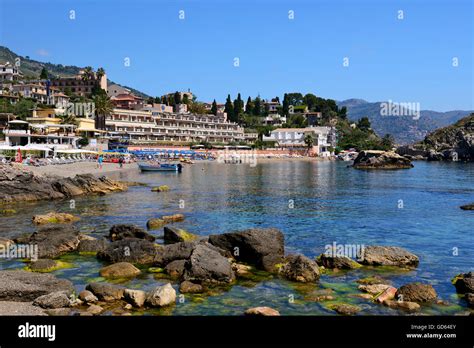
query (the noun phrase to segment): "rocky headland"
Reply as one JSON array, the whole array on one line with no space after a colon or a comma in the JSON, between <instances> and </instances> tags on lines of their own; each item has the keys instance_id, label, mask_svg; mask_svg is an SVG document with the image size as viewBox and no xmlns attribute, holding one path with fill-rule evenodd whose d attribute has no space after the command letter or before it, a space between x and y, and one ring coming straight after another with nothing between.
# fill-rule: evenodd
<instances>
[{"instance_id":1,"label":"rocky headland","mask_svg":"<svg viewBox=\"0 0 474 348\"><path fill-rule=\"evenodd\" d=\"M52 175L37 175L27 170L23 169L19 166L2 164L0 167L0 203L11 203L25 201L33 201L68 198L83 195L100 195L115 192L123 191L127 189L127 185L123 183L111 180L105 177L96 177L90 174L78 175L74 177L60 177Z\"/></svg>"}]
</instances>

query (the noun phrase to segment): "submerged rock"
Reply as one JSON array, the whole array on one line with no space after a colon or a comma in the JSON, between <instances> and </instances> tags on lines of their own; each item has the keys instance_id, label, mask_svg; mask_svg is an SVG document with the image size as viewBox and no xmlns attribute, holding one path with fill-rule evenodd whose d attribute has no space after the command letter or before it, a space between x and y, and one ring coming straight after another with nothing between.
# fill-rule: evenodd
<instances>
[{"instance_id":1,"label":"submerged rock","mask_svg":"<svg viewBox=\"0 0 474 348\"><path fill-rule=\"evenodd\" d=\"M67 294L63 291L58 291L38 297L34 300L33 305L35 305L45 309L53 309L67 307L71 304Z\"/></svg>"},{"instance_id":2,"label":"submerged rock","mask_svg":"<svg viewBox=\"0 0 474 348\"><path fill-rule=\"evenodd\" d=\"M0 301L11 301L30 302L41 296L58 291L64 291L69 295L73 293L74 289L73 285L70 281L56 278L56 277L50 274L35 273L19 270L7 270L3 271L0 271Z\"/></svg>"},{"instance_id":3,"label":"submerged rock","mask_svg":"<svg viewBox=\"0 0 474 348\"><path fill-rule=\"evenodd\" d=\"M328 269L354 269L362 267L360 264L348 257L344 256L330 256L323 253L316 260L319 266L323 266Z\"/></svg>"},{"instance_id":4,"label":"submerged rock","mask_svg":"<svg viewBox=\"0 0 474 348\"><path fill-rule=\"evenodd\" d=\"M253 307L255 308L250 308L246 310L244 314L250 316L280 316L280 313L276 310L269 307Z\"/></svg>"},{"instance_id":5,"label":"submerged rock","mask_svg":"<svg viewBox=\"0 0 474 348\"><path fill-rule=\"evenodd\" d=\"M392 309L400 309L409 312L414 312L420 309L421 308L419 304L415 302L404 301L392 300L386 300L382 303Z\"/></svg>"},{"instance_id":6,"label":"submerged rock","mask_svg":"<svg viewBox=\"0 0 474 348\"><path fill-rule=\"evenodd\" d=\"M231 283L236 279L230 261L219 253L203 244L197 244L194 248L192 253L189 259L186 263L186 268L183 276L184 280L200 283Z\"/></svg>"},{"instance_id":7,"label":"submerged rock","mask_svg":"<svg viewBox=\"0 0 474 348\"><path fill-rule=\"evenodd\" d=\"M137 226L129 224L119 224L111 227L109 233L109 237L111 241L115 241L124 239L128 238L132 238L143 239L151 242L155 241L156 238L152 235L148 233L143 229Z\"/></svg>"},{"instance_id":8,"label":"submerged rock","mask_svg":"<svg viewBox=\"0 0 474 348\"><path fill-rule=\"evenodd\" d=\"M33 216L32 221L36 224L59 224L70 223L75 222L79 220L79 218L73 215L68 213L64 213L50 212L50 213L43 215L37 215Z\"/></svg>"},{"instance_id":9,"label":"submerged rock","mask_svg":"<svg viewBox=\"0 0 474 348\"><path fill-rule=\"evenodd\" d=\"M318 266L316 262L302 255L291 255L287 256L282 266L279 270L279 273L289 280L299 282L304 282L304 283L316 281L320 276L320 272Z\"/></svg>"},{"instance_id":10,"label":"submerged rock","mask_svg":"<svg viewBox=\"0 0 474 348\"><path fill-rule=\"evenodd\" d=\"M402 156L394 152L390 151L368 150L359 152L357 157L354 161L353 167L359 169L405 169L412 168L413 166L408 158Z\"/></svg>"},{"instance_id":11,"label":"submerged rock","mask_svg":"<svg viewBox=\"0 0 474 348\"><path fill-rule=\"evenodd\" d=\"M460 207L461 209L466 210L474 210L474 203L472 203L470 204L464 205Z\"/></svg>"},{"instance_id":12,"label":"submerged rock","mask_svg":"<svg viewBox=\"0 0 474 348\"><path fill-rule=\"evenodd\" d=\"M176 299L176 292L169 282L166 285L157 287L148 293L146 299L147 304L153 307L161 307L170 305L175 303Z\"/></svg>"},{"instance_id":13,"label":"submerged rock","mask_svg":"<svg viewBox=\"0 0 474 348\"><path fill-rule=\"evenodd\" d=\"M120 262L105 267L100 270L100 276L107 278L128 278L138 276L141 272L140 270L130 263L126 262Z\"/></svg>"},{"instance_id":14,"label":"submerged rock","mask_svg":"<svg viewBox=\"0 0 474 348\"><path fill-rule=\"evenodd\" d=\"M186 231L187 230L177 228L169 227L164 227L164 242L168 244L191 241L198 239L198 236L195 235Z\"/></svg>"},{"instance_id":15,"label":"submerged rock","mask_svg":"<svg viewBox=\"0 0 474 348\"><path fill-rule=\"evenodd\" d=\"M414 267L418 266L419 260L418 256L404 249L399 247L387 246L366 246L364 250L360 263L368 265L379 266L402 266Z\"/></svg>"},{"instance_id":16,"label":"submerged rock","mask_svg":"<svg viewBox=\"0 0 474 348\"><path fill-rule=\"evenodd\" d=\"M36 261L29 264L29 270L33 271L34 272L50 272L54 270L58 267L58 265L57 261L50 259L40 259Z\"/></svg>"},{"instance_id":17,"label":"submerged rock","mask_svg":"<svg viewBox=\"0 0 474 348\"><path fill-rule=\"evenodd\" d=\"M468 273L462 274L458 274L457 276L453 278L452 283L453 283L455 287L457 292L461 294L468 293L474 293L474 272L470 272Z\"/></svg>"},{"instance_id":18,"label":"submerged rock","mask_svg":"<svg viewBox=\"0 0 474 348\"><path fill-rule=\"evenodd\" d=\"M156 229L160 228L166 224L167 222L162 219L157 218L153 218L149 220L148 220L147 224L147 228L150 229Z\"/></svg>"},{"instance_id":19,"label":"submerged rock","mask_svg":"<svg viewBox=\"0 0 474 348\"><path fill-rule=\"evenodd\" d=\"M181 293L200 293L204 291L203 287L199 284L196 284L190 281L184 281L180 284L180 288L179 289Z\"/></svg>"},{"instance_id":20,"label":"submerged rock","mask_svg":"<svg viewBox=\"0 0 474 348\"><path fill-rule=\"evenodd\" d=\"M209 243L229 252L236 260L254 265L261 269L272 272L275 272L275 265L281 263L284 257L284 237L282 232L277 229L271 228L265 229L252 229L209 236Z\"/></svg>"},{"instance_id":21,"label":"submerged rock","mask_svg":"<svg viewBox=\"0 0 474 348\"><path fill-rule=\"evenodd\" d=\"M430 284L414 283L410 283L400 287L397 291L395 296L398 300L412 302L434 302L437 298L437 294L434 288Z\"/></svg>"},{"instance_id":22,"label":"submerged rock","mask_svg":"<svg viewBox=\"0 0 474 348\"><path fill-rule=\"evenodd\" d=\"M185 218L183 214L172 214L174 215L162 216L161 219L167 223L174 222L179 222L184 220Z\"/></svg>"},{"instance_id":23,"label":"submerged rock","mask_svg":"<svg viewBox=\"0 0 474 348\"><path fill-rule=\"evenodd\" d=\"M29 171L15 167L11 165L0 165L0 203L8 203L20 201L34 201L41 200L62 199L80 195L95 194L105 194L115 192L125 191L128 187L121 183L110 180L105 177L98 178L90 174L84 175L77 175L72 178L59 178L55 176L44 176L36 175Z\"/></svg>"},{"instance_id":24,"label":"submerged rock","mask_svg":"<svg viewBox=\"0 0 474 348\"><path fill-rule=\"evenodd\" d=\"M344 315L353 315L357 313L361 310L361 308L357 306L349 304L343 304L345 303L341 304L330 305L329 308L333 310L339 314Z\"/></svg>"},{"instance_id":25,"label":"submerged rock","mask_svg":"<svg viewBox=\"0 0 474 348\"><path fill-rule=\"evenodd\" d=\"M166 185L159 185L161 186L154 187L150 190L153 192L165 192L170 190L170 188Z\"/></svg>"},{"instance_id":26,"label":"submerged rock","mask_svg":"<svg viewBox=\"0 0 474 348\"><path fill-rule=\"evenodd\" d=\"M97 315L101 314L104 310L104 308L98 305L92 304L88 307L87 312L91 315Z\"/></svg>"},{"instance_id":27,"label":"submerged rock","mask_svg":"<svg viewBox=\"0 0 474 348\"><path fill-rule=\"evenodd\" d=\"M104 301L109 302L123 299L124 295L125 288L118 286L105 283L91 283L86 286L86 290L88 290L94 294L98 299Z\"/></svg>"},{"instance_id":28,"label":"submerged rock","mask_svg":"<svg viewBox=\"0 0 474 348\"><path fill-rule=\"evenodd\" d=\"M153 264L157 251L154 244L146 240L133 238L128 238L110 243L104 250L97 253L97 258L111 263L126 262L137 264Z\"/></svg>"},{"instance_id":29,"label":"submerged rock","mask_svg":"<svg viewBox=\"0 0 474 348\"><path fill-rule=\"evenodd\" d=\"M366 292L370 294L375 295L383 292L391 287L390 285L382 284L363 284L358 286L358 289L364 292Z\"/></svg>"}]
</instances>

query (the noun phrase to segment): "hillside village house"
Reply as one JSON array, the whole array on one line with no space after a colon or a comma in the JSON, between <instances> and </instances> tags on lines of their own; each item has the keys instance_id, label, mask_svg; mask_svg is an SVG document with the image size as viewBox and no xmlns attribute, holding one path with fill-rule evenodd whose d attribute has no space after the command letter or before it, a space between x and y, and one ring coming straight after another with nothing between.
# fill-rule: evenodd
<instances>
[{"instance_id":1,"label":"hillside village house","mask_svg":"<svg viewBox=\"0 0 474 348\"><path fill-rule=\"evenodd\" d=\"M49 89L45 86L41 84L37 83L28 83L24 84L17 84L12 86L12 92L17 93L23 97L36 99L40 103L51 105L66 105L70 98L66 95L58 90L57 88L51 87Z\"/></svg>"},{"instance_id":2,"label":"hillside village house","mask_svg":"<svg viewBox=\"0 0 474 348\"><path fill-rule=\"evenodd\" d=\"M51 86L56 87L61 91L65 92L69 91L79 96L87 96L91 94L94 87L99 87L107 92L107 78L106 74L98 78L95 72L92 77L85 80L83 70L79 74L73 77L62 77L54 78L50 80Z\"/></svg>"},{"instance_id":3,"label":"hillside village house","mask_svg":"<svg viewBox=\"0 0 474 348\"><path fill-rule=\"evenodd\" d=\"M263 141L274 141L278 147L287 149L300 150L304 150L308 148L304 141L306 135L308 134L312 135L314 142L311 151L314 155L321 156L328 156L331 154L330 147L335 148L336 144L336 130L332 127L309 127L305 128L280 128L273 130L269 136L264 136Z\"/></svg>"},{"instance_id":4,"label":"hillside village house","mask_svg":"<svg viewBox=\"0 0 474 348\"><path fill-rule=\"evenodd\" d=\"M130 89L126 88L116 84L112 84L108 86L107 93L110 98L115 97L119 95L126 94L132 94Z\"/></svg>"},{"instance_id":5,"label":"hillside village house","mask_svg":"<svg viewBox=\"0 0 474 348\"><path fill-rule=\"evenodd\" d=\"M0 64L0 83L8 82L12 82L18 80L22 75L18 68L12 64L8 62L4 63L6 64Z\"/></svg>"}]
</instances>

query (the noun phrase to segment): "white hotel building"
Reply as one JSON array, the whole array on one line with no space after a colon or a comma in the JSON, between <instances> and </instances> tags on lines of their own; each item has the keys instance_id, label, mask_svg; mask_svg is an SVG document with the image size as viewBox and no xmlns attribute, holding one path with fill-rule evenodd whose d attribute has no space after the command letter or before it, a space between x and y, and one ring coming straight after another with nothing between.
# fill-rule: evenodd
<instances>
[{"instance_id":1,"label":"white hotel building","mask_svg":"<svg viewBox=\"0 0 474 348\"><path fill-rule=\"evenodd\" d=\"M106 118L106 131L111 137L125 139L137 143L152 143L158 141L189 142L197 142L204 141L212 143L218 143L241 142L250 140L244 133L244 129L235 123L226 120L212 115L202 115L171 113L162 112L155 108L147 108L139 110L123 109L115 108L111 115Z\"/></svg>"},{"instance_id":2,"label":"white hotel building","mask_svg":"<svg viewBox=\"0 0 474 348\"><path fill-rule=\"evenodd\" d=\"M336 131L334 127L309 127L305 128L280 128L273 130L269 136L264 136L263 141L274 141L278 147L283 148L299 150L307 148L307 146L304 141L306 135L309 134L313 136L313 149L314 153L320 156L326 156L330 155L330 147L335 148L337 143L336 135Z\"/></svg>"}]
</instances>

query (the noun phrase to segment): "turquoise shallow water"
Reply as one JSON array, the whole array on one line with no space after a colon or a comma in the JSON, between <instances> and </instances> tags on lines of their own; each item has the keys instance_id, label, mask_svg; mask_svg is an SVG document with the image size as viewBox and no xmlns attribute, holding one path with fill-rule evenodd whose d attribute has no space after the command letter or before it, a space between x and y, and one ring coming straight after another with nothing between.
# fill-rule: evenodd
<instances>
[{"instance_id":1,"label":"turquoise shallow water","mask_svg":"<svg viewBox=\"0 0 474 348\"><path fill-rule=\"evenodd\" d=\"M256 166L201 163L185 167L182 174L125 172L114 177L156 185L169 185L172 191L161 193L150 192L150 188L142 186L131 187L128 192L96 197L76 198L76 209L70 209L69 200L17 205L18 215L0 218L0 236L11 236L35 231L30 221L33 215L54 210L74 213L82 218L75 225L86 233L97 236L106 235L111 225L118 223L133 223L144 227L147 219L177 212L186 214L186 221L175 224L201 236L252 227L278 227L285 235L286 249L288 253L299 252L313 258L323 252L326 244L391 245L404 247L420 257L420 266L412 272L387 272L383 273L397 286L413 281L428 282L434 286L439 295L449 305L424 307L423 311L428 314L452 314L465 311L465 303L456 295L450 280L455 274L474 270L474 212L460 210L459 205L474 202L474 164L415 162L415 168L409 170L389 171L361 171L346 167L347 163L337 162L282 161L261 163ZM151 312L145 314L214 314L231 315L240 314L249 306L266 305L279 309L282 314L334 314L324 302L318 303L306 300L313 291L326 286L334 289L338 301L356 303L362 307L360 314L397 314L392 310L349 295L358 293L356 279L383 271L375 270L359 270L322 277L318 286L303 286L266 276L262 282L242 281L229 289L209 297L187 296L184 301L169 309ZM71 279L80 290L90 281L99 277L98 270L102 265L91 256L65 256L74 267L54 272L59 276ZM149 274L124 284L129 287L150 288L161 282ZM12 268L22 266L20 262L0 261L2 267ZM161 230L151 232L161 234Z\"/></svg>"}]
</instances>

